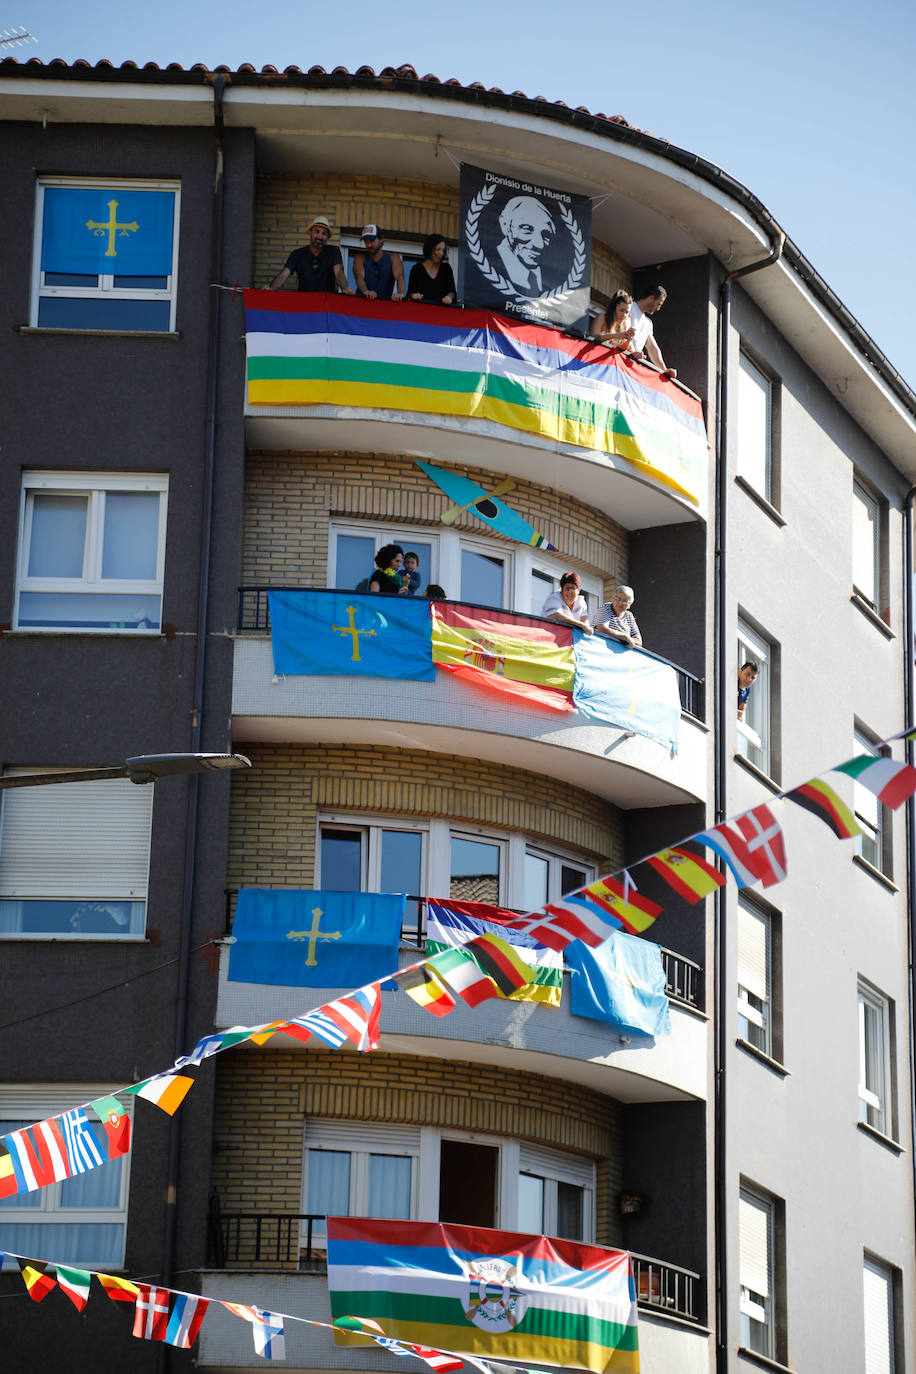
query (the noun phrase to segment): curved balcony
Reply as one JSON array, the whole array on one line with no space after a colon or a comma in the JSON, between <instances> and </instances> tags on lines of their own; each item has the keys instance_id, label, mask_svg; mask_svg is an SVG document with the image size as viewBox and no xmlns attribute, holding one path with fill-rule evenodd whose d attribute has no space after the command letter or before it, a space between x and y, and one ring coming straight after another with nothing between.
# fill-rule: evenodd
<instances>
[{"instance_id":1,"label":"curved balcony","mask_svg":"<svg viewBox=\"0 0 916 1374\"><path fill-rule=\"evenodd\" d=\"M671 1035L657 1040L626 1035L616 1027L571 1014L568 981L560 1008L494 998L472 1009L461 1002L447 1017L434 1017L401 992L383 992L380 1051L502 1065L580 1084L624 1102L671 1102L706 1099L707 1019L702 1013L671 997ZM229 948L221 947L216 1022L217 1029L289 1019L346 994L349 989L288 987L228 981ZM308 1054L307 1045L278 1033L270 1046ZM400 965L405 967L417 959L415 951L402 951Z\"/></svg>"},{"instance_id":2,"label":"curved balcony","mask_svg":"<svg viewBox=\"0 0 916 1374\"><path fill-rule=\"evenodd\" d=\"M379 691L379 676L275 676L272 643L262 632L267 628L267 588L243 588L240 600L240 632L235 642L233 684L233 736L234 740L308 744L339 742L409 748L479 758L552 776L586 789L626 809L705 801L707 784L707 730L690 712L702 713L702 682L676 666L682 708L677 755L644 735L572 712L564 713L470 685L441 670L432 681L398 681L396 690ZM646 653L645 657L666 665L668 660ZM534 617L523 617L536 625L550 625Z\"/></svg>"},{"instance_id":3,"label":"curved balcony","mask_svg":"<svg viewBox=\"0 0 916 1374\"><path fill-rule=\"evenodd\" d=\"M626 359L614 350L549 329L522 324L491 312L306 293L247 291L246 302L248 384L245 409L249 449L381 451L473 465L563 490L609 515L630 529L701 519L705 513L708 452L701 402L694 394L647 363Z\"/></svg>"}]
</instances>

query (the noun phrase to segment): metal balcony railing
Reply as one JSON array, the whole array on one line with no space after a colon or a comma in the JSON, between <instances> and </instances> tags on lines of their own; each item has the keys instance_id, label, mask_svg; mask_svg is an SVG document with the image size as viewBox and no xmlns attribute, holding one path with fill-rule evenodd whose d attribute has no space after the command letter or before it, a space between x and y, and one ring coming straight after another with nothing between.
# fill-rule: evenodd
<instances>
[{"instance_id":1,"label":"metal balcony railing","mask_svg":"<svg viewBox=\"0 0 916 1374\"><path fill-rule=\"evenodd\" d=\"M325 1216L318 1214L243 1212L224 1212L220 1211L218 1195L211 1197L210 1222L210 1262L214 1268L293 1268L304 1272L323 1273L326 1268ZM656 1310L691 1321L697 1321L697 1292L700 1276L694 1272L662 1260L632 1253L637 1303L641 1308Z\"/></svg>"},{"instance_id":2,"label":"metal balcony railing","mask_svg":"<svg viewBox=\"0 0 916 1374\"><path fill-rule=\"evenodd\" d=\"M698 1321L697 1306L697 1287L701 1277L692 1271L651 1257L631 1253L638 1306L642 1308L660 1311L692 1321Z\"/></svg>"},{"instance_id":3,"label":"metal balcony railing","mask_svg":"<svg viewBox=\"0 0 916 1374\"><path fill-rule=\"evenodd\" d=\"M243 586L238 589L238 601L236 629L238 633L267 633L270 628L267 591L336 590L324 588L280 587L261 585L257 586ZM642 652L673 669L677 677L682 711L701 721L705 720L705 703L704 680L697 677L678 665L644 648ZM476 603L462 602L462 604L484 610L503 609L476 605ZM538 616L525 616L529 619L540 620ZM353 589L339 589L347 592Z\"/></svg>"},{"instance_id":4,"label":"metal balcony railing","mask_svg":"<svg viewBox=\"0 0 916 1374\"><path fill-rule=\"evenodd\" d=\"M666 978L666 994L671 1001L703 1012L705 1003L704 972L702 967L685 956L660 946L663 967ZM415 913L414 919L402 925L400 935L401 944L416 949L421 955L425 948L426 934L425 907L427 898L408 895L406 908ZM231 935L238 889L225 889L224 934Z\"/></svg>"}]
</instances>

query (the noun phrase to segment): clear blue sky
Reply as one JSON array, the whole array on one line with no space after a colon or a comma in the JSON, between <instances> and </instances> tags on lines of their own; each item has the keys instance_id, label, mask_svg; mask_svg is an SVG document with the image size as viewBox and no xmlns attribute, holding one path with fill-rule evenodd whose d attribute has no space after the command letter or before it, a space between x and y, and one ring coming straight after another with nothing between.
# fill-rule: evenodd
<instances>
[{"instance_id":1,"label":"clear blue sky","mask_svg":"<svg viewBox=\"0 0 916 1374\"><path fill-rule=\"evenodd\" d=\"M641 5L592 0L562 4L557 0L467 0L449 5L353 0L345 7L276 0L264 8L254 0L154 0L142 7L130 0L2 0L0 29L23 25L39 42L12 51L14 56L184 64L349 67L412 64L419 73L493 85L618 115L718 164L759 197L912 386L916 387L916 268L914 262L916 107L916 7L911 0L773 0L767 6L699 0L692 5L663 0Z\"/></svg>"}]
</instances>

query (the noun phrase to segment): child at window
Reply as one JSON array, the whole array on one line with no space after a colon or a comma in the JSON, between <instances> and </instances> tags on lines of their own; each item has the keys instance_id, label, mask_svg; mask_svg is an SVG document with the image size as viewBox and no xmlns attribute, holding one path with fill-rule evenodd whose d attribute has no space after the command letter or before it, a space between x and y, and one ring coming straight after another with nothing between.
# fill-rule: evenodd
<instances>
[{"instance_id":1,"label":"child at window","mask_svg":"<svg viewBox=\"0 0 916 1374\"><path fill-rule=\"evenodd\" d=\"M414 597L422 584L419 570L420 559L416 552L407 552L404 556L403 568L401 572L402 585L407 587L406 595Z\"/></svg>"}]
</instances>

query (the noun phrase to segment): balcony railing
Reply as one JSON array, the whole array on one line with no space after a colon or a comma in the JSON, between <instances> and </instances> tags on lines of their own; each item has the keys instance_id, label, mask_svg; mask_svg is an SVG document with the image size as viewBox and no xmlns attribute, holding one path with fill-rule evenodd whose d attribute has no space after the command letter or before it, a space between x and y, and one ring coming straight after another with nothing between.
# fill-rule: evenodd
<instances>
[{"instance_id":1,"label":"balcony railing","mask_svg":"<svg viewBox=\"0 0 916 1374\"><path fill-rule=\"evenodd\" d=\"M692 1321L697 1321L697 1287L701 1277L694 1272L654 1258L631 1253L638 1304L642 1308L661 1311Z\"/></svg>"},{"instance_id":2,"label":"balcony railing","mask_svg":"<svg viewBox=\"0 0 916 1374\"><path fill-rule=\"evenodd\" d=\"M215 1268L270 1268L295 1269L301 1272L322 1273L326 1271L326 1244L323 1225L325 1218L322 1214L272 1214L257 1212L221 1212L218 1197L215 1193L211 1199L210 1226L211 1243L210 1264ZM632 1254L637 1301L641 1308L660 1311L692 1321L697 1321L697 1287L701 1276L691 1271L655 1258Z\"/></svg>"},{"instance_id":3,"label":"balcony railing","mask_svg":"<svg viewBox=\"0 0 916 1374\"><path fill-rule=\"evenodd\" d=\"M660 946L663 967L666 979L666 994L671 1001L701 1012L704 1008L705 997L704 986L704 970L700 965L683 955ZM416 913L416 923L403 923L400 933L400 943L421 953L425 950L426 933L425 910L426 898L407 895L408 909L412 906ZM238 889L225 889L224 934L230 936L238 895Z\"/></svg>"},{"instance_id":4,"label":"balcony railing","mask_svg":"<svg viewBox=\"0 0 916 1374\"><path fill-rule=\"evenodd\" d=\"M270 631L268 591L303 591L307 588L259 585L238 587L237 633L265 633ZM641 652L673 669L677 677L682 711L701 721L705 718L704 680L697 677L678 665L644 647ZM482 610L503 609L479 606ZM463 602L462 605L476 605L476 603ZM534 620L542 618L531 616ZM352 591L348 588L339 590Z\"/></svg>"}]
</instances>

